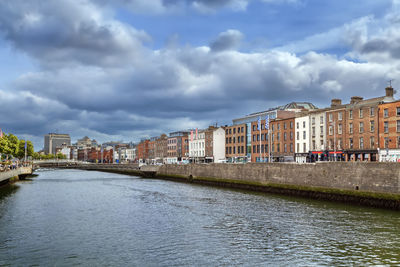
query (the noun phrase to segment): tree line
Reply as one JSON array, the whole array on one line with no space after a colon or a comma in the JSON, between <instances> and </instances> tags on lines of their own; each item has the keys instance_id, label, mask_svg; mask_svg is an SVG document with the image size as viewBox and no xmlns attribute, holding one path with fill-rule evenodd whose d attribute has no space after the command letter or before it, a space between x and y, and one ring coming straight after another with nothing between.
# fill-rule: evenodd
<instances>
[{"instance_id":1,"label":"tree line","mask_svg":"<svg viewBox=\"0 0 400 267\"><path fill-rule=\"evenodd\" d=\"M56 155L51 154L47 155L42 155L34 151L34 147L32 142L28 140L19 139L18 137L11 133L7 134L3 134L0 138L0 160L10 159L14 158L23 159L25 156L25 141L27 148L27 157L34 159L56 159L54 158L62 159L66 159L65 155L59 153Z\"/></svg>"}]
</instances>

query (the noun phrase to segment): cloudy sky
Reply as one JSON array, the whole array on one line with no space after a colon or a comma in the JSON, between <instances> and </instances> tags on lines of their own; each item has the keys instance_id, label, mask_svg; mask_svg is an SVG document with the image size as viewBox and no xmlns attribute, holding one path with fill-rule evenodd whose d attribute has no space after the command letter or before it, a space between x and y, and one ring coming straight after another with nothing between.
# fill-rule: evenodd
<instances>
[{"instance_id":1,"label":"cloudy sky","mask_svg":"<svg viewBox=\"0 0 400 267\"><path fill-rule=\"evenodd\" d=\"M36 151L43 147L43 135L50 132L69 133L74 141L86 135L101 142L113 140L133 141L171 131L206 126L210 124L229 124L233 118L293 101L309 101L320 107L329 106L331 98L341 98L346 104L351 96L375 97L383 95L388 80L393 79L395 89L400 87L400 0L339 0L331 1L309 0L35 0L1 0L0 5L0 126L3 130L34 141Z\"/></svg>"}]
</instances>

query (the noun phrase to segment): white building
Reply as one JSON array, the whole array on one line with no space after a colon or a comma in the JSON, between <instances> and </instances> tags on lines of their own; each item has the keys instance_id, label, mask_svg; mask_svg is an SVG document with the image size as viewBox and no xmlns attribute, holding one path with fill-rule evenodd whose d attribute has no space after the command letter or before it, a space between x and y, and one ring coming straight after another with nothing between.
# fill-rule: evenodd
<instances>
[{"instance_id":1,"label":"white building","mask_svg":"<svg viewBox=\"0 0 400 267\"><path fill-rule=\"evenodd\" d=\"M310 116L308 115L307 115L295 118L295 154L296 162L299 163L305 163L309 152L310 150Z\"/></svg>"},{"instance_id":2,"label":"white building","mask_svg":"<svg viewBox=\"0 0 400 267\"><path fill-rule=\"evenodd\" d=\"M205 160L205 131L198 131L197 135L194 132L192 136L192 133L189 140L189 157L192 161L193 162L204 162Z\"/></svg>"},{"instance_id":3,"label":"white building","mask_svg":"<svg viewBox=\"0 0 400 267\"><path fill-rule=\"evenodd\" d=\"M310 120L311 126L310 124L311 129L310 132L311 136L310 141L310 149L311 151L320 152L325 150L326 148L326 111L323 111L319 112L314 112L310 113Z\"/></svg>"},{"instance_id":4,"label":"white building","mask_svg":"<svg viewBox=\"0 0 400 267\"><path fill-rule=\"evenodd\" d=\"M63 146L61 149L60 153L64 155L66 158L66 159L70 160L71 158L71 148L66 146Z\"/></svg>"},{"instance_id":5,"label":"white building","mask_svg":"<svg viewBox=\"0 0 400 267\"><path fill-rule=\"evenodd\" d=\"M225 149L225 130L221 127L213 131L213 139L212 143L213 149L213 159L215 163L217 163L222 162L226 160Z\"/></svg>"},{"instance_id":6,"label":"white building","mask_svg":"<svg viewBox=\"0 0 400 267\"><path fill-rule=\"evenodd\" d=\"M133 162L135 160L136 154L136 148L121 148L119 155L120 157L121 162Z\"/></svg>"}]
</instances>

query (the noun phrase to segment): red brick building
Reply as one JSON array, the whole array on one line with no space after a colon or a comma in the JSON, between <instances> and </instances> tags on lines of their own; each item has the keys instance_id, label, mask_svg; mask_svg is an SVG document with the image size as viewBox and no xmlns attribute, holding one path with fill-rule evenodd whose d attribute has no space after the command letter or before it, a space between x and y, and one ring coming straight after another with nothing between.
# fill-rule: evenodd
<instances>
[{"instance_id":1,"label":"red brick building","mask_svg":"<svg viewBox=\"0 0 400 267\"><path fill-rule=\"evenodd\" d=\"M252 122L251 127L251 143L252 153L251 162L267 162L270 154L271 161L276 162L294 161L295 147L295 126L294 128L295 118L291 117L292 118L270 120L269 125L269 130L265 130L265 120L262 120L261 125L261 132L259 129L258 122Z\"/></svg>"},{"instance_id":2,"label":"red brick building","mask_svg":"<svg viewBox=\"0 0 400 267\"><path fill-rule=\"evenodd\" d=\"M143 163L148 161L149 157L149 144L150 140L146 139L144 140L142 140L137 146L137 157L139 162L143 162Z\"/></svg>"},{"instance_id":3,"label":"red brick building","mask_svg":"<svg viewBox=\"0 0 400 267\"><path fill-rule=\"evenodd\" d=\"M163 163L167 156L168 150L167 142L168 138L166 134L162 134L160 137L155 140L155 148L154 146L155 154L155 161L158 163Z\"/></svg>"},{"instance_id":4,"label":"red brick building","mask_svg":"<svg viewBox=\"0 0 400 267\"><path fill-rule=\"evenodd\" d=\"M247 162L247 142L246 138L247 134L247 129L246 124L237 124L239 125L225 126L225 153L226 157L229 162Z\"/></svg>"},{"instance_id":5,"label":"red brick building","mask_svg":"<svg viewBox=\"0 0 400 267\"><path fill-rule=\"evenodd\" d=\"M391 149L400 148L400 100L394 102L388 103L383 103L379 105L379 149L385 149L387 148Z\"/></svg>"}]
</instances>

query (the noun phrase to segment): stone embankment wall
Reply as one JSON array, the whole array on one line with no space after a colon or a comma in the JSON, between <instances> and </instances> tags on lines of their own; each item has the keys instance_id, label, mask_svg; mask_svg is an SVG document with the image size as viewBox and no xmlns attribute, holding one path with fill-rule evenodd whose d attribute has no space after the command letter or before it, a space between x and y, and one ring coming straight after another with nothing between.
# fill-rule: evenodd
<instances>
[{"instance_id":1,"label":"stone embankment wall","mask_svg":"<svg viewBox=\"0 0 400 267\"><path fill-rule=\"evenodd\" d=\"M32 174L32 168L30 167L20 167L20 168L12 170L1 172L0 173L0 183L4 183L15 177L21 177L26 176Z\"/></svg>"},{"instance_id":2,"label":"stone embankment wall","mask_svg":"<svg viewBox=\"0 0 400 267\"><path fill-rule=\"evenodd\" d=\"M293 185L309 187L318 187L336 189L366 191L371 192L400 194L400 163L369 163L357 162L353 163L343 162L330 162L328 163L302 164L280 163L264 164L260 163L244 164L216 164L164 165L160 167L157 173L159 175L189 177L194 179L199 178L212 178L250 182L268 185L272 184Z\"/></svg>"},{"instance_id":3,"label":"stone embankment wall","mask_svg":"<svg viewBox=\"0 0 400 267\"><path fill-rule=\"evenodd\" d=\"M400 210L400 164L396 163L330 162L328 163L304 164L279 163L265 164L258 163L242 164L165 165L158 168L156 176L159 178L176 180L194 183L204 184L266 192L349 203L367 206Z\"/></svg>"}]
</instances>

